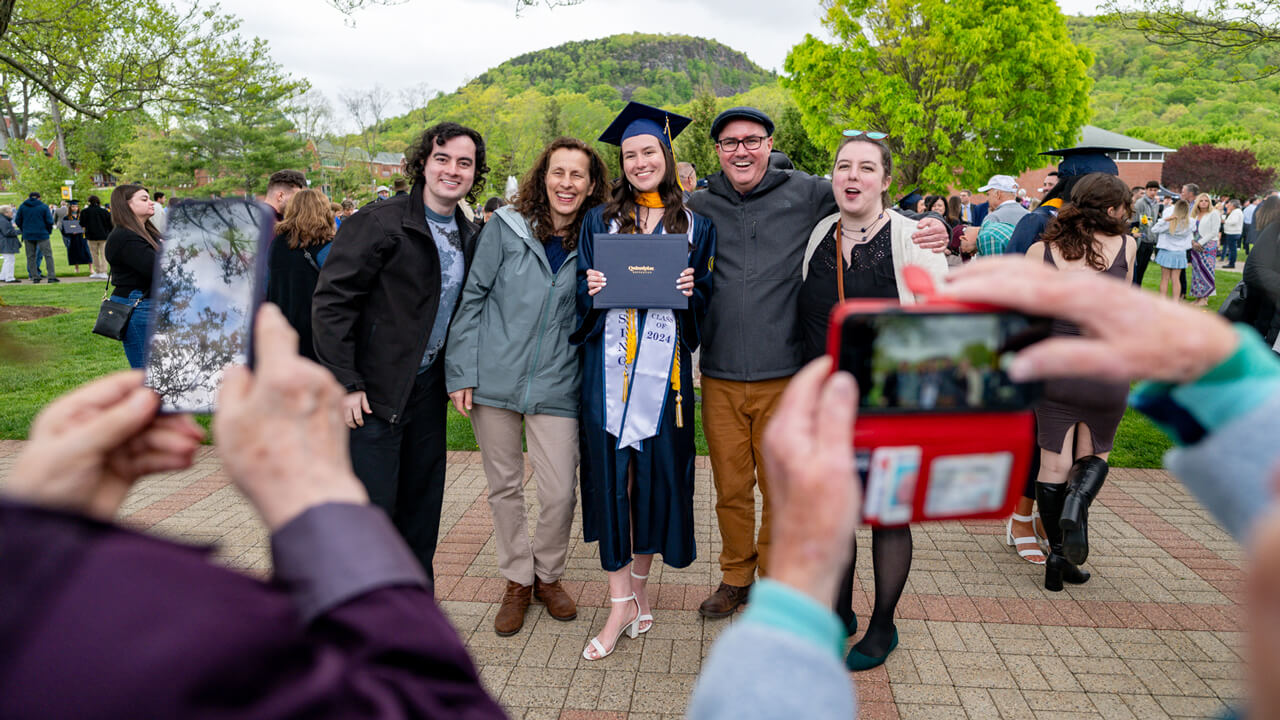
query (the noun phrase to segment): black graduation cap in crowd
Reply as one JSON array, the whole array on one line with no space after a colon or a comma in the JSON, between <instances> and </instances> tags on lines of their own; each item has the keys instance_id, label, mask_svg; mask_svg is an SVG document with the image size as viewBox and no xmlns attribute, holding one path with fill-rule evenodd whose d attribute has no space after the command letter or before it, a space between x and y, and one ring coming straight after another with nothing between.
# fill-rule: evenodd
<instances>
[{"instance_id":1,"label":"black graduation cap in crowd","mask_svg":"<svg viewBox=\"0 0 1280 720\"><path fill-rule=\"evenodd\" d=\"M898 208L914 212L916 205L924 198L920 193L922 188L916 187L900 198L895 204Z\"/></svg>"},{"instance_id":2,"label":"black graduation cap in crowd","mask_svg":"<svg viewBox=\"0 0 1280 720\"><path fill-rule=\"evenodd\" d=\"M626 139L640 135L654 135L669 147L672 141L691 123L693 119L658 108L632 101L619 114L600 136L599 141L618 146Z\"/></svg>"},{"instance_id":3,"label":"black graduation cap in crowd","mask_svg":"<svg viewBox=\"0 0 1280 720\"><path fill-rule=\"evenodd\" d=\"M1118 175L1118 168L1114 161L1106 154L1125 151L1124 148L1097 146L1083 146L1078 147L1046 151L1040 155L1061 157L1057 170L1061 176L1081 176L1097 172L1107 173L1113 175Z\"/></svg>"}]
</instances>

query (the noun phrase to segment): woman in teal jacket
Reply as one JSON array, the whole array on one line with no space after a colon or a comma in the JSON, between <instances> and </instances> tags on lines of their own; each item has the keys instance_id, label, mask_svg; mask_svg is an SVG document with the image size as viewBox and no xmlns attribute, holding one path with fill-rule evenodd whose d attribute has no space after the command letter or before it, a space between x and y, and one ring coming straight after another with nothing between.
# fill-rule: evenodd
<instances>
[{"instance_id":1,"label":"woman in teal jacket","mask_svg":"<svg viewBox=\"0 0 1280 720\"><path fill-rule=\"evenodd\" d=\"M484 225L450 330L445 357L446 386L456 410L470 418L481 452L495 528L499 570L509 582L494 627L499 636L518 633L532 598L545 602L549 615L560 620L574 620L577 606L559 584L565 565L573 513L579 448L577 423L580 375L578 352L568 341L576 321L575 305L577 242L584 213L604 201L608 183L607 168L594 149L577 139L561 137L546 147L519 187L517 203L501 209ZM527 434L529 457L536 477L540 507L534 537L530 541L525 515L522 429Z\"/></svg>"}]
</instances>

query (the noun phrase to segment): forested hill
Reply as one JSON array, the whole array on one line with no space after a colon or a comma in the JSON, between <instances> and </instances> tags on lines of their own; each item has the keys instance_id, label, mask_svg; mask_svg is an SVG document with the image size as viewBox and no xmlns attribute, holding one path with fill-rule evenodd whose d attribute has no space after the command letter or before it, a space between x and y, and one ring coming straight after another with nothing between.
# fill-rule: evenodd
<instances>
[{"instance_id":1,"label":"forested hill","mask_svg":"<svg viewBox=\"0 0 1280 720\"><path fill-rule=\"evenodd\" d=\"M715 170L714 153L704 138L717 108L746 101L780 112L785 95L774 73L761 69L740 52L712 40L678 35L629 34L566 44L516 57L483 73L454 92L438 96L425 106L366 130L355 146L369 142L378 149L399 152L429 124L446 119L472 126L484 135L488 149L488 162L497 178L524 173L547 141L561 134L590 139L597 136L630 99L691 115L696 123L676 144L681 156ZM599 145L611 167L616 164L616 154Z\"/></svg>"},{"instance_id":2,"label":"forested hill","mask_svg":"<svg viewBox=\"0 0 1280 720\"><path fill-rule=\"evenodd\" d=\"M637 33L571 43L518 56L488 71L471 81L468 86L498 86L514 95L532 87L543 94L581 93L606 102L613 99L636 100L653 104L681 104L690 101L699 87L708 87L719 97L734 95L775 80L774 74L763 70L740 52L712 40L680 35L657 35Z\"/></svg>"},{"instance_id":3,"label":"forested hill","mask_svg":"<svg viewBox=\"0 0 1280 720\"><path fill-rule=\"evenodd\" d=\"M1095 57L1090 72L1095 82L1091 95L1094 125L1174 148L1193 142L1254 150L1261 164L1280 168L1280 75L1260 80L1248 79L1269 61L1261 56L1206 65L1201 51L1195 46L1166 47L1152 43L1135 31L1125 30L1091 17L1067 17L1068 28L1075 43L1089 49Z\"/></svg>"}]
</instances>

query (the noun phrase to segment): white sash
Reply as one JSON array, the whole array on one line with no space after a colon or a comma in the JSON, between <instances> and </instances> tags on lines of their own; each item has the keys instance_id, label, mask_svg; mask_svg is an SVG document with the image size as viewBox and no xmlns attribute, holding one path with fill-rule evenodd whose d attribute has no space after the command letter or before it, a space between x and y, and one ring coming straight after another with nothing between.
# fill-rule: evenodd
<instances>
[{"instance_id":1,"label":"white sash","mask_svg":"<svg viewBox=\"0 0 1280 720\"><path fill-rule=\"evenodd\" d=\"M669 309L634 310L610 309L605 316L603 364L606 420L606 430L618 439L617 450L629 447L640 451L642 441L655 436L664 410L677 339L674 312ZM636 356L629 364L627 354L628 333L633 330L638 344ZM688 217L688 239L692 248L693 215L685 210ZM616 233L619 223L615 220L610 223L609 232ZM636 328L628 327L634 321Z\"/></svg>"}]
</instances>

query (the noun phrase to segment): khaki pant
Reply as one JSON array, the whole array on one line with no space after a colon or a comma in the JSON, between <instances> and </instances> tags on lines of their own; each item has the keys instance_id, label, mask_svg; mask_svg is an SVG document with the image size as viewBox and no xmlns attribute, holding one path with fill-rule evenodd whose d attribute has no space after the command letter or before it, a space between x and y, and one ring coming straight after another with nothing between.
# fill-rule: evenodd
<instances>
[{"instance_id":1,"label":"khaki pant","mask_svg":"<svg viewBox=\"0 0 1280 720\"><path fill-rule=\"evenodd\" d=\"M523 415L513 411L476 404L472 409L471 418L489 488L488 499L493 516L499 569L503 577L523 585L531 585L536 577L547 583L557 581L564 572L572 520L576 502L576 472L579 456L577 419L547 415ZM532 541L528 531L524 493L524 456L522 450L522 425L528 436L529 458L536 480L540 508Z\"/></svg>"},{"instance_id":2,"label":"khaki pant","mask_svg":"<svg viewBox=\"0 0 1280 720\"><path fill-rule=\"evenodd\" d=\"M106 240L89 240L88 243L91 255L91 272L95 274L107 274L109 269L108 265L105 259L104 251Z\"/></svg>"},{"instance_id":3,"label":"khaki pant","mask_svg":"<svg viewBox=\"0 0 1280 720\"><path fill-rule=\"evenodd\" d=\"M704 376L701 381L703 426L708 445L717 497L716 512L722 539L720 562L724 583L743 587L752 583L758 567L761 577L766 574L771 531L771 507L762 449L764 428L775 411L789 378L752 382L727 381ZM754 488L758 481L763 499L761 524L757 540L755 529L755 507Z\"/></svg>"}]
</instances>

